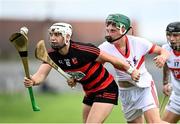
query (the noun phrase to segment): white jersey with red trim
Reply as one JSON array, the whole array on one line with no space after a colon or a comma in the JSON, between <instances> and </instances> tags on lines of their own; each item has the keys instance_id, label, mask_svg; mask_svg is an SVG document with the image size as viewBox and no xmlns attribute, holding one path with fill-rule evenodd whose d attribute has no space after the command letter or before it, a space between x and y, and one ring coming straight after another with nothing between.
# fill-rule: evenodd
<instances>
[{"instance_id":1,"label":"white jersey with red trim","mask_svg":"<svg viewBox=\"0 0 180 124\"><path fill-rule=\"evenodd\" d=\"M133 36L129 35L126 35L127 52L125 56L119 49L118 50L117 44L112 44L106 41L99 46L100 49L123 60L127 62L133 67L135 67L140 70L140 74L141 74L139 81L140 82L136 82L136 86L141 87L150 87L152 79L152 77L150 73L147 70L145 66L145 55L152 52L155 46L149 41L143 38ZM116 79L119 81L128 81L134 84L133 79L132 81L131 76L122 70L115 69L116 71Z\"/></svg>"},{"instance_id":2,"label":"white jersey with red trim","mask_svg":"<svg viewBox=\"0 0 180 124\"><path fill-rule=\"evenodd\" d=\"M179 94L180 96L180 53L178 54L176 54L173 50L169 45L170 44L166 44L162 46L164 49L168 50L171 54L169 58L166 63L167 63L167 65L170 70L170 77L173 89L174 92Z\"/></svg>"}]
</instances>

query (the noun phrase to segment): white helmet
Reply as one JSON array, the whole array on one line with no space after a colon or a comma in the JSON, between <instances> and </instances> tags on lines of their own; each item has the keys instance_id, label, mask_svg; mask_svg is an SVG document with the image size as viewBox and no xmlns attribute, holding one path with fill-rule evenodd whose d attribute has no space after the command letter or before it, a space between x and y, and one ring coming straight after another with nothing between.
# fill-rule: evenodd
<instances>
[{"instance_id":1,"label":"white helmet","mask_svg":"<svg viewBox=\"0 0 180 124\"><path fill-rule=\"evenodd\" d=\"M72 33L72 26L70 24L66 23L55 23L49 28L49 32L52 32L61 33L64 38L65 38L68 33L71 37Z\"/></svg>"}]
</instances>

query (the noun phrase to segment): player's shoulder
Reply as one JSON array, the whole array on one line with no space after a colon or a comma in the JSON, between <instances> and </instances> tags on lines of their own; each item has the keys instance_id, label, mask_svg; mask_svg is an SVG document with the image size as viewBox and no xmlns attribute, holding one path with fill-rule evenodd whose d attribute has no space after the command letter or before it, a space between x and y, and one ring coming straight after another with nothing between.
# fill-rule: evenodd
<instances>
[{"instance_id":1,"label":"player's shoulder","mask_svg":"<svg viewBox=\"0 0 180 124\"><path fill-rule=\"evenodd\" d=\"M148 40L142 37L130 35L127 35L128 40L132 41L130 40L135 41L148 41Z\"/></svg>"},{"instance_id":2,"label":"player's shoulder","mask_svg":"<svg viewBox=\"0 0 180 124\"><path fill-rule=\"evenodd\" d=\"M108 42L109 41L105 41L98 46L100 49L103 48L107 48L112 46L114 45Z\"/></svg>"},{"instance_id":3,"label":"player's shoulder","mask_svg":"<svg viewBox=\"0 0 180 124\"><path fill-rule=\"evenodd\" d=\"M81 42L75 41L71 41L71 45L74 47L78 47L82 46L83 48L83 46L92 47L96 47L93 43Z\"/></svg>"},{"instance_id":4,"label":"player's shoulder","mask_svg":"<svg viewBox=\"0 0 180 124\"><path fill-rule=\"evenodd\" d=\"M79 42L71 41L71 46L72 50L76 50L75 51L77 50L87 54L89 53L99 55L100 51L100 49L94 45L95 44L89 43Z\"/></svg>"},{"instance_id":5,"label":"player's shoulder","mask_svg":"<svg viewBox=\"0 0 180 124\"><path fill-rule=\"evenodd\" d=\"M140 46L149 45L147 46L151 45L153 45L151 44L153 43L148 40L142 37L135 36L129 35L127 35L128 42L134 46L135 45L136 46Z\"/></svg>"}]
</instances>

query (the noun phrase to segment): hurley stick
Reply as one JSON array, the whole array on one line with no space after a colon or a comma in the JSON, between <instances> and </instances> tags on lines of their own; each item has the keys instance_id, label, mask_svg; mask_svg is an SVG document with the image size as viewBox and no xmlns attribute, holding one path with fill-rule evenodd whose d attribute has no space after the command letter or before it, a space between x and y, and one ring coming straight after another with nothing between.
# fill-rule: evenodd
<instances>
[{"instance_id":1,"label":"hurley stick","mask_svg":"<svg viewBox=\"0 0 180 124\"><path fill-rule=\"evenodd\" d=\"M164 95L162 101L161 99L160 108L160 115L161 117L164 112L165 107L168 101L168 96Z\"/></svg>"},{"instance_id":2,"label":"hurley stick","mask_svg":"<svg viewBox=\"0 0 180 124\"><path fill-rule=\"evenodd\" d=\"M20 33L15 33L11 35L9 39L11 42L16 48L21 58L23 65L26 77L29 78L30 78L28 63L28 36L27 38L28 29L26 27L22 27L20 31ZM39 107L37 105L33 94L33 90L32 87L29 87L28 89L30 97L33 110L34 111L40 111Z\"/></svg>"}]
</instances>

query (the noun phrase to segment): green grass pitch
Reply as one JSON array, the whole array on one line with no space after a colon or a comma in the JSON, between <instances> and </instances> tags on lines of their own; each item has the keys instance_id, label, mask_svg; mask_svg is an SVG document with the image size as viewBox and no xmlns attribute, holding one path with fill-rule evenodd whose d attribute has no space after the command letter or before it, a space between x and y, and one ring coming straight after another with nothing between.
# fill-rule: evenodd
<instances>
[{"instance_id":1,"label":"green grass pitch","mask_svg":"<svg viewBox=\"0 0 180 124\"><path fill-rule=\"evenodd\" d=\"M0 123L82 123L82 103L83 93L72 93L66 92L64 93L57 94L41 93L35 93L36 101L38 105L41 109L39 112L33 112L28 94L24 93L25 94L10 94L12 95L2 94L0 96ZM120 105L116 106L115 106L112 112L108 118L105 123L126 123L125 119L124 119L122 111L120 107Z\"/></svg>"}]
</instances>

